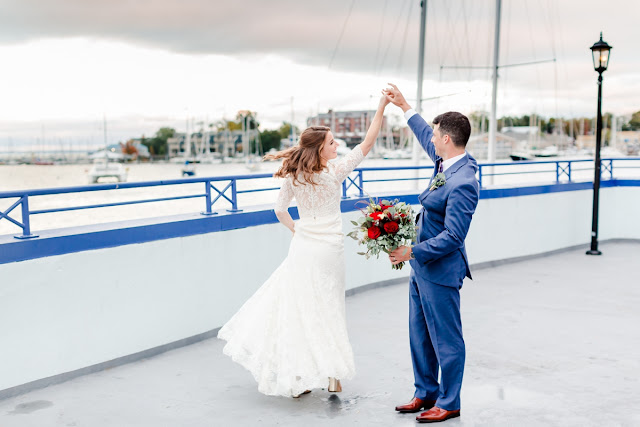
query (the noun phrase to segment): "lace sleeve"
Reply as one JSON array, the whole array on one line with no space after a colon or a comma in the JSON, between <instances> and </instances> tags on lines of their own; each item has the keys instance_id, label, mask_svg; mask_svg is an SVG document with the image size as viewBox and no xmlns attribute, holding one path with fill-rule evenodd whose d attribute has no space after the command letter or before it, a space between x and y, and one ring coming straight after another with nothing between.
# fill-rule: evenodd
<instances>
[{"instance_id":1,"label":"lace sleeve","mask_svg":"<svg viewBox=\"0 0 640 427\"><path fill-rule=\"evenodd\" d=\"M291 179L290 177L286 177L284 181L279 192L276 202L275 209L276 212L283 212L287 211L289 206L291 202L294 197L294 194Z\"/></svg>"},{"instance_id":2,"label":"lace sleeve","mask_svg":"<svg viewBox=\"0 0 640 427\"><path fill-rule=\"evenodd\" d=\"M335 163L335 171L337 179L341 182L345 180L350 173L361 163L364 158L364 155L361 148L359 143L351 152L349 152L346 156Z\"/></svg>"}]
</instances>

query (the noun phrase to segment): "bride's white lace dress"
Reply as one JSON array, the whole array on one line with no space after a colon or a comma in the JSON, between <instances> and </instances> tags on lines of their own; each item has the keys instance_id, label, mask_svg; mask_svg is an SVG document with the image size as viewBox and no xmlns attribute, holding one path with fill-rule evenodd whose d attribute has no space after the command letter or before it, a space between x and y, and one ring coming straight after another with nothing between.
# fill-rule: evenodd
<instances>
[{"instance_id":1,"label":"bride's white lace dress","mask_svg":"<svg viewBox=\"0 0 640 427\"><path fill-rule=\"evenodd\" d=\"M284 180L276 204L276 211L286 211L293 198L296 199L300 218L297 222L287 257L260 288L220 330L217 337L227 341L223 351L251 372L258 383L258 391L268 395L293 396L312 389L328 387L328 377L351 379L355 373L352 349L348 338L345 315L345 280L344 249L340 206L341 184L364 158L361 148L357 146L345 157L328 165L324 172L313 175L317 185L294 183L290 176Z\"/></svg>"}]
</instances>

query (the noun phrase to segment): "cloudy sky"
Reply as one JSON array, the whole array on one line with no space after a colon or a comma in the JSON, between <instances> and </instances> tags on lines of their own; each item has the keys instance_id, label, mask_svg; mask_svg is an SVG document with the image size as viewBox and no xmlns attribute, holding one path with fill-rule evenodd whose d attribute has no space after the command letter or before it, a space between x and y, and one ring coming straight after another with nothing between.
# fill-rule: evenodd
<instances>
[{"instance_id":1,"label":"cloudy sky","mask_svg":"<svg viewBox=\"0 0 640 427\"><path fill-rule=\"evenodd\" d=\"M233 119L239 109L256 111L263 129L276 127L292 118L297 125L304 128L306 117L333 108L337 110L375 108L379 90L392 80L415 102L420 4L419 0L235 0L104 0L0 1L0 94L0 150L14 143L101 143L105 117L110 141L151 134L162 125L184 129L188 117L194 122ZM598 2L591 0L502 0L500 65L556 59L546 63L500 70L498 115L594 116L597 90L589 48L603 32L605 40L614 47L604 84L604 110L625 116L640 109L640 55L638 50L640 2L616 0ZM450 68L491 65L496 0L428 0L424 97L424 112L427 118L445 110L473 111L489 109L491 90L489 69Z\"/></svg>"}]
</instances>

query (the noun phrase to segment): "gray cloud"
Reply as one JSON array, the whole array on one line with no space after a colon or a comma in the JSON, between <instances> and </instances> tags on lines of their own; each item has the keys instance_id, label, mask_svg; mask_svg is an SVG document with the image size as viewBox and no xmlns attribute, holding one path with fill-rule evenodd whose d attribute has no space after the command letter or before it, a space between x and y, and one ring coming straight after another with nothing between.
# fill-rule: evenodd
<instances>
[{"instance_id":1,"label":"gray cloud","mask_svg":"<svg viewBox=\"0 0 640 427\"><path fill-rule=\"evenodd\" d=\"M280 54L300 63L328 67L351 4L351 0L268 0L223 1L219 0L118 0L106 1L88 0L4 1L0 18L0 43L13 44L39 38L86 36L119 40L170 51L193 54L223 54L227 55ZM640 2L613 0L604 5L594 0L504 0L503 5L501 35L501 63L518 63L557 57L558 63L534 66L528 70L521 68L504 69L501 73L502 82L512 88L542 91L557 83L564 89L592 84L594 79L588 47L596 41L600 30L614 47L610 73L636 73L640 65L636 44L638 39L637 18L640 14ZM419 0L355 0L354 7L332 64L333 69L412 79L416 76L419 23ZM462 70L440 69L442 65L470 66L489 65L492 57L495 0L428 0L426 78L435 81L489 79L489 70Z\"/></svg>"},{"instance_id":2,"label":"gray cloud","mask_svg":"<svg viewBox=\"0 0 640 427\"><path fill-rule=\"evenodd\" d=\"M279 53L309 64L328 64L352 2L345 0L304 1L284 0L209 1L205 0L113 0L108 2L92 0L51 0L46 2L24 0L4 5L0 20L0 42L14 43L35 38L89 36L123 40L178 52L211 54ZM634 21L640 12L638 2L610 1L604 11L600 2L571 0L562 2L523 0L507 0L503 2L501 58L519 62L552 57L554 53L564 60L586 56L585 49L594 41L602 27L611 27L604 35L616 35L616 44L624 51L638 37ZM397 70L406 30L402 68L415 72L419 11L419 0L356 0L346 29L334 61L334 67L369 72ZM491 59L494 11L494 0L429 0L428 4L427 43L428 66L436 72L442 64L456 65L485 64ZM619 59L637 61L629 55Z\"/></svg>"}]
</instances>

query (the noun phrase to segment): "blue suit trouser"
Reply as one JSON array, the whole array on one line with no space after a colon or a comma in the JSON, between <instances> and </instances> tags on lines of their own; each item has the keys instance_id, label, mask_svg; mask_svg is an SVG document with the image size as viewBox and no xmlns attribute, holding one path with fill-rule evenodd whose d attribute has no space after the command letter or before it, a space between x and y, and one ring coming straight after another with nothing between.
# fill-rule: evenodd
<instances>
[{"instance_id":1,"label":"blue suit trouser","mask_svg":"<svg viewBox=\"0 0 640 427\"><path fill-rule=\"evenodd\" d=\"M465 359L465 346L463 338L460 311L460 297L459 288L435 284L417 276L412 269L410 280L410 301L409 320L410 342L415 382L415 397L425 400L435 400L437 407L447 410L460 410L460 394L463 376ZM439 369L441 374L438 382Z\"/></svg>"}]
</instances>

